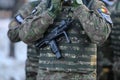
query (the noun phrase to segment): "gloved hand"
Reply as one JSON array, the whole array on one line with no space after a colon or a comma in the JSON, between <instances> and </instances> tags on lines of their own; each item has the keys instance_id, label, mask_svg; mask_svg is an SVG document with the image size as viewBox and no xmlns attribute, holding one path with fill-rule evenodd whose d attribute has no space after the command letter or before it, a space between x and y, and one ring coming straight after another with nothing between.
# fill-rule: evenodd
<instances>
[{"instance_id":1,"label":"gloved hand","mask_svg":"<svg viewBox=\"0 0 120 80\"><path fill-rule=\"evenodd\" d=\"M48 12L51 17L55 18L56 16L60 11L62 7L61 2L61 0L51 0L50 3L49 7L48 8Z\"/></svg>"}]
</instances>

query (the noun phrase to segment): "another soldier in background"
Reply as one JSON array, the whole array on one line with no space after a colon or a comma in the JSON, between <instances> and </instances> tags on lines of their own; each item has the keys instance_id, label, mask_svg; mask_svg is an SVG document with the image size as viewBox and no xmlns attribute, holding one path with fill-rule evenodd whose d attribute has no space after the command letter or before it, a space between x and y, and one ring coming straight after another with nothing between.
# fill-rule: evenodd
<instances>
[{"instance_id":1,"label":"another soldier in background","mask_svg":"<svg viewBox=\"0 0 120 80\"><path fill-rule=\"evenodd\" d=\"M111 47L111 38L109 37L105 42L103 46L98 46L98 62L97 69L98 67L97 71L98 70L97 74L98 72L98 80L113 80L113 76L114 78L113 73L113 69L112 71L113 64L112 66L113 60L113 51ZM111 8L115 1L116 0L100 0L102 1L106 4L107 8L111 11Z\"/></svg>"},{"instance_id":2,"label":"another soldier in background","mask_svg":"<svg viewBox=\"0 0 120 80\"><path fill-rule=\"evenodd\" d=\"M86 0L86 2L81 0L40 0L42 1L37 3L39 4L33 9L34 6L30 3L25 6L19 10L19 11L15 18L10 24L9 27L8 35L11 41L16 42L21 40L29 45L28 54L28 58L26 63L27 67L26 69L29 74L31 74L26 78L29 80L29 79L31 75L31 80L36 80L36 74L37 76L37 80L96 80L96 71L97 45L103 44L106 39L107 39L111 30L110 27L112 26L112 22L110 16L109 16L109 12L105 7L105 5L101 2L97 0ZM44 47L39 50L35 47L34 46L34 42L36 42L36 40L41 39L45 36L44 33L46 33L46 34L54 28L53 26L57 26L59 25L61 20L65 20L69 17L72 17L73 21L74 20L69 29L67 32L70 37L71 43L66 43L66 41L64 37L60 37L60 38L57 42L63 56L59 59L56 58L55 54L52 53L49 46ZM90 11L86 6L90 4L88 3L92 4L91 5ZM106 19L105 15L108 16ZM105 12L103 11L101 10L105 10ZM84 4L82 3L85 2Z\"/></svg>"},{"instance_id":3,"label":"another soldier in background","mask_svg":"<svg viewBox=\"0 0 120 80\"><path fill-rule=\"evenodd\" d=\"M103 80L105 79L102 79L106 77L108 78L106 79L105 80L119 80L120 78L120 56L119 58L120 54L120 47L119 43L120 39L119 40L120 34L120 30L119 32L120 28L119 29L120 23L119 25L120 21L120 1L118 0L105 0L107 1L103 0L107 5L107 6L111 12L111 16L113 21L114 26L112 28L112 32L107 42L109 42L109 44L110 45L106 46L107 54L106 52L102 54L106 55L105 59L106 57L108 60L109 61L103 65L103 66L107 64L109 64L108 62L110 62L110 65L108 65L107 68L108 70L109 66L110 66L111 66L109 70L106 71L110 71L108 72L105 73L104 70L102 73L104 72L106 75L107 73L107 76L103 74L102 74L101 79L102 80ZM112 71L112 75L108 74L109 72ZM113 4L111 5L110 5L106 3L110 3L109 2ZM111 49L112 51L110 52L109 50ZM105 62L104 59L103 62ZM107 52L109 51L110 53ZM103 69L105 70L104 67Z\"/></svg>"},{"instance_id":4,"label":"another soldier in background","mask_svg":"<svg viewBox=\"0 0 120 80\"><path fill-rule=\"evenodd\" d=\"M111 15L114 25L112 28L111 39L111 44L113 51L113 56L114 54L113 60L114 64L113 65L114 76L114 80L119 80L120 78L120 0L116 0L118 1L113 5L113 8L111 12Z\"/></svg>"}]
</instances>

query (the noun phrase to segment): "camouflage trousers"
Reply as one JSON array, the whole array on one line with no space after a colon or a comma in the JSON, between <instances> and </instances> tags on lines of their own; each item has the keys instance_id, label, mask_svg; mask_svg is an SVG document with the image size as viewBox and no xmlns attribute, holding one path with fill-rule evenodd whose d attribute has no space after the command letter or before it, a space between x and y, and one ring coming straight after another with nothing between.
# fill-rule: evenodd
<instances>
[{"instance_id":1,"label":"camouflage trousers","mask_svg":"<svg viewBox=\"0 0 120 80\"><path fill-rule=\"evenodd\" d=\"M36 80L37 73L33 72L26 72L26 80Z\"/></svg>"},{"instance_id":2,"label":"camouflage trousers","mask_svg":"<svg viewBox=\"0 0 120 80\"><path fill-rule=\"evenodd\" d=\"M63 72L57 72L51 71L51 72L43 70L40 70L38 71L37 80L96 80L96 75L94 73L88 74L72 73L65 72L67 73Z\"/></svg>"},{"instance_id":3,"label":"camouflage trousers","mask_svg":"<svg viewBox=\"0 0 120 80\"><path fill-rule=\"evenodd\" d=\"M28 58L26 61L26 69L25 67L26 75L26 80L36 80L37 72L38 68L39 67L35 64L39 62L38 61L31 59Z\"/></svg>"}]
</instances>

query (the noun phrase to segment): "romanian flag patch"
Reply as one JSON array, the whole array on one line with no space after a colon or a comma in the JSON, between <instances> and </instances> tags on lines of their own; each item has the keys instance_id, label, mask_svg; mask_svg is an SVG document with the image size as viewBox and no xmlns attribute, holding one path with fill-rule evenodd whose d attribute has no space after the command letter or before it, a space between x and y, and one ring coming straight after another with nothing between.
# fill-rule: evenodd
<instances>
[{"instance_id":1,"label":"romanian flag patch","mask_svg":"<svg viewBox=\"0 0 120 80\"><path fill-rule=\"evenodd\" d=\"M101 7L100 9L99 7L99 12L105 13L106 14L110 14L110 13L106 7L102 6Z\"/></svg>"},{"instance_id":2,"label":"romanian flag patch","mask_svg":"<svg viewBox=\"0 0 120 80\"><path fill-rule=\"evenodd\" d=\"M110 13L106 7L102 6L100 7L102 8L97 9L98 13L100 14L102 18L104 18L107 22L112 23L111 16L110 18Z\"/></svg>"}]
</instances>

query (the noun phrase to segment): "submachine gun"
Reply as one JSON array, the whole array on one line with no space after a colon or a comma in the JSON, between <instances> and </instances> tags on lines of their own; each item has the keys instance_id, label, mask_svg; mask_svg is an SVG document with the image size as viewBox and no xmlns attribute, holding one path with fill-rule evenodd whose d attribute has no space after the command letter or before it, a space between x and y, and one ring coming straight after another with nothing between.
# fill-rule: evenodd
<instances>
[{"instance_id":1,"label":"submachine gun","mask_svg":"<svg viewBox=\"0 0 120 80\"><path fill-rule=\"evenodd\" d=\"M69 30L67 29L71 26L69 26L73 21L70 17L66 19L61 21L59 25L57 26L55 26L55 28L43 38L39 40L35 43L35 46L38 48L42 48L44 46L49 45L51 49L51 51L55 54L57 59L63 58L62 57L61 53L56 43L56 39L59 38L64 35L65 36L68 43L70 43L70 39L67 34L66 30Z\"/></svg>"}]
</instances>

